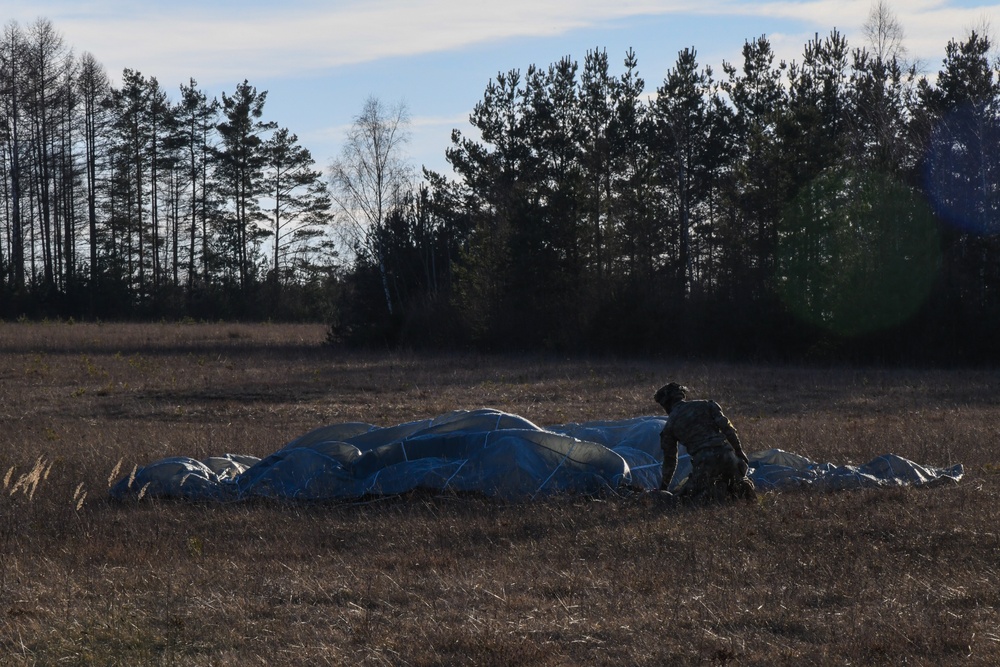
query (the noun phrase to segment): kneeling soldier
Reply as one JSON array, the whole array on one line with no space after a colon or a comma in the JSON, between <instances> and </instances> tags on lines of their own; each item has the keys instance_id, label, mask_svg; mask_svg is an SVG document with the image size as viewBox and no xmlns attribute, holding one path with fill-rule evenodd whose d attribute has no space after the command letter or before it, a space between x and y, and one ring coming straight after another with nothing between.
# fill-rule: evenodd
<instances>
[{"instance_id":1,"label":"kneeling soldier","mask_svg":"<svg viewBox=\"0 0 1000 667\"><path fill-rule=\"evenodd\" d=\"M661 490L667 490L676 468L678 443L683 444L691 457L692 473L679 493L680 497L700 501L753 500L757 497L753 483L747 476L749 463L735 429L716 402L708 400L685 400L687 388L672 382L660 388L653 397L667 412L668 417L659 437L664 457Z\"/></svg>"}]
</instances>

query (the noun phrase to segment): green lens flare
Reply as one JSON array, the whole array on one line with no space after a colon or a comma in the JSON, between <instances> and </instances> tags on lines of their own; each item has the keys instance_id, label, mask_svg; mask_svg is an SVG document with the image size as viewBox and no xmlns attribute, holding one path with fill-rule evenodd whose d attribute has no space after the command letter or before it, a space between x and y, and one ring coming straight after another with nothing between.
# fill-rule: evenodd
<instances>
[{"instance_id":1,"label":"green lens flare","mask_svg":"<svg viewBox=\"0 0 1000 667\"><path fill-rule=\"evenodd\" d=\"M790 310L805 321L837 335L859 336L903 323L920 308L936 279L941 261L940 241L933 213L916 192L881 174L835 171L826 173L805 187L785 212L779 232L779 257L777 279L783 299Z\"/></svg>"}]
</instances>

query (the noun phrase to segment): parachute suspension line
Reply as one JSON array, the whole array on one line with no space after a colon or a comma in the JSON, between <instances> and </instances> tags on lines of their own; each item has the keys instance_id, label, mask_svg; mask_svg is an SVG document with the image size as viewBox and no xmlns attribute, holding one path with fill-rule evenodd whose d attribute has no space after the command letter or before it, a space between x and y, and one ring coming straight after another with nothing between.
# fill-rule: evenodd
<instances>
[{"instance_id":1,"label":"parachute suspension line","mask_svg":"<svg viewBox=\"0 0 1000 667\"><path fill-rule=\"evenodd\" d=\"M493 430L487 430L484 435L484 439L483 448L487 448L490 444L491 437L499 430L499 417L497 423Z\"/></svg>"},{"instance_id":2,"label":"parachute suspension line","mask_svg":"<svg viewBox=\"0 0 1000 667\"><path fill-rule=\"evenodd\" d=\"M382 471L383 470L378 470L372 478L371 483L365 493L371 493L375 489L377 485L377 481Z\"/></svg>"},{"instance_id":3,"label":"parachute suspension line","mask_svg":"<svg viewBox=\"0 0 1000 667\"><path fill-rule=\"evenodd\" d=\"M468 460L464 458L459 465L449 478L447 479L442 488L442 490L447 489L450 485L452 481L462 468L466 464Z\"/></svg>"},{"instance_id":4,"label":"parachute suspension line","mask_svg":"<svg viewBox=\"0 0 1000 667\"><path fill-rule=\"evenodd\" d=\"M546 479L541 483L536 491L532 494L531 498L532 502L535 498L549 482L556 473L563 465L566 460L570 457L577 445L574 442L567 451Z\"/></svg>"}]
</instances>

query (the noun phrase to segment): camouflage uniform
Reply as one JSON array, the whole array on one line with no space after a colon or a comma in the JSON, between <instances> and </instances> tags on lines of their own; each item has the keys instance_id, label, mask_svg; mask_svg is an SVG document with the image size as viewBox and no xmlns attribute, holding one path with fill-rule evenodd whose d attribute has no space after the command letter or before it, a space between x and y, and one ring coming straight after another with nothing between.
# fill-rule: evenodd
<instances>
[{"instance_id":1,"label":"camouflage uniform","mask_svg":"<svg viewBox=\"0 0 1000 667\"><path fill-rule=\"evenodd\" d=\"M706 501L721 501L733 499L753 500L756 496L752 481L747 476L748 462L735 429L716 402L708 400L684 400L687 388L671 383L657 392L656 400L668 410L668 417L660 436L660 441L664 456L662 489L666 491L676 467L678 443L683 444L691 457L692 472L678 493L681 497Z\"/></svg>"}]
</instances>

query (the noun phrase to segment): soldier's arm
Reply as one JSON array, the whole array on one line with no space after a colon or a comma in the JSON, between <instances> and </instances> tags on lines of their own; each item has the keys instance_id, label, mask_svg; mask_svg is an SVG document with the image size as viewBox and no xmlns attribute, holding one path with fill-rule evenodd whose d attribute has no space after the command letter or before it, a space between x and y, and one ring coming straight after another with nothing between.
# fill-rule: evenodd
<instances>
[{"instance_id":1,"label":"soldier's arm","mask_svg":"<svg viewBox=\"0 0 1000 667\"><path fill-rule=\"evenodd\" d=\"M667 491L668 489L677 465L677 441L666 426L661 432L660 437L660 445L663 452L663 459L662 478L660 490Z\"/></svg>"},{"instance_id":2,"label":"soldier's arm","mask_svg":"<svg viewBox=\"0 0 1000 667\"><path fill-rule=\"evenodd\" d=\"M714 418L715 423L731 445L738 458L749 464L748 458L743 450L741 442L736 429L731 422L725 415L718 404L713 402L714 410L715 413Z\"/></svg>"}]
</instances>

